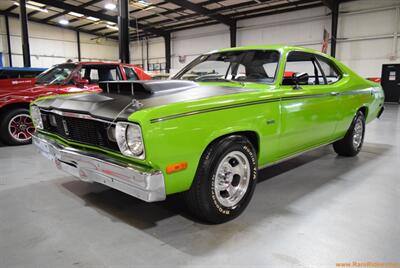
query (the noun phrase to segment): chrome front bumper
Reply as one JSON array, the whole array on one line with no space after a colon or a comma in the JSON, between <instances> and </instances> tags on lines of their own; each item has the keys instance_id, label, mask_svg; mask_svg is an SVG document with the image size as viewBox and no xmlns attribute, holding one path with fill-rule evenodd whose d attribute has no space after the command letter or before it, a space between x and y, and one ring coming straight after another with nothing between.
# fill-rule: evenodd
<instances>
[{"instance_id":1,"label":"chrome front bumper","mask_svg":"<svg viewBox=\"0 0 400 268\"><path fill-rule=\"evenodd\" d=\"M35 133L32 137L33 144L35 145L41 154L56 164L57 168L66 172L78 178L83 181L90 182L97 182L118 190L145 201L150 202L165 200L166 196L165 191L164 178L161 171L157 171L147 170L141 167L132 165L99 155L95 155L87 152L64 146L45 136L39 133Z\"/></svg>"}]
</instances>

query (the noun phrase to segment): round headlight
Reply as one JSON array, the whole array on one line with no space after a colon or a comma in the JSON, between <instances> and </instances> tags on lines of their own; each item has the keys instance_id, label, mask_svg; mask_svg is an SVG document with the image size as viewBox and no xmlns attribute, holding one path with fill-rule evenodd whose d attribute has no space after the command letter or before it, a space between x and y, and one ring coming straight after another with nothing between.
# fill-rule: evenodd
<instances>
[{"instance_id":1,"label":"round headlight","mask_svg":"<svg viewBox=\"0 0 400 268\"><path fill-rule=\"evenodd\" d=\"M115 137L118 144L120 150L122 154L129 156L135 157L143 160L145 156L144 151L144 146L140 125L119 122L116 126L115 133Z\"/></svg>"},{"instance_id":2,"label":"round headlight","mask_svg":"<svg viewBox=\"0 0 400 268\"><path fill-rule=\"evenodd\" d=\"M30 109L31 109L31 115L32 121L35 127L41 129L43 129L43 123L40 110L37 105L32 105Z\"/></svg>"}]
</instances>

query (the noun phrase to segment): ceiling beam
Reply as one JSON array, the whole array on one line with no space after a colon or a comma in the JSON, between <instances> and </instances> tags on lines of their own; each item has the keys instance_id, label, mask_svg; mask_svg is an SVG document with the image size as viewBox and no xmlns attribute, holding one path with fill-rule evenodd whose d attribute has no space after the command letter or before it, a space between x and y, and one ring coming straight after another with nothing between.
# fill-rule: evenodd
<instances>
[{"instance_id":1,"label":"ceiling beam","mask_svg":"<svg viewBox=\"0 0 400 268\"><path fill-rule=\"evenodd\" d=\"M275 6L280 8L276 9L272 7L256 9L234 13L235 17L233 18L236 20L241 20L245 19L258 17L271 15L289 12L318 7L323 6L323 5L320 1L319 3L315 1L313 2L307 1L311 3L305 6L305 1L300 1L303 5L289 5L288 3ZM193 21L176 24L170 26L166 25L164 30L173 32L190 29L206 26L218 24L219 23L211 19L203 19L201 20Z\"/></svg>"},{"instance_id":2,"label":"ceiling beam","mask_svg":"<svg viewBox=\"0 0 400 268\"><path fill-rule=\"evenodd\" d=\"M301 5L301 6L313 3L318 3L319 5L323 5L317 0L299 0L299 1L280 4L272 6L265 6L258 9L248 10L241 12L232 13L230 16L235 18L238 14L242 15L243 14L251 14L255 12L260 12L262 11L267 12L272 10L289 8ZM248 6L250 2L241 3L235 4L228 6L226 6L212 10L214 13L234 11L234 10L243 8ZM172 20L167 19L167 20L158 21L151 24L154 26L156 26L160 24L164 26L165 30L167 30L171 27L179 27L182 25L187 25L191 22L186 22L183 24L179 24L169 25L172 23L177 22ZM194 18L198 16L197 14L188 15L179 17L179 22L184 22L185 20L189 20ZM271 0L257 0L261 3L256 3L250 6L251 7L259 6L264 5ZM198 20L196 21L192 21L193 25L206 20Z\"/></svg>"},{"instance_id":3,"label":"ceiling beam","mask_svg":"<svg viewBox=\"0 0 400 268\"><path fill-rule=\"evenodd\" d=\"M252 1L248 2L243 2L235 4L214 9L211 11L215 14L222 12L226 12L233 11L246 7L250 7L261 6L267 4L271 0L258 0L259 3L254 2L252 5ZM303 5L307 4L311 2L317 2L321 4L318 0L299 0L299 1L280 4L272 6L265 6L259 9L260 10L267 11L275 9L280 9L299 5ZM158 25L163 25L164 29L169 28L168 24L177 22L171 19L166 19L164 20L158 21L151 24L154 27ZM199 16L198 14L192 14L179 17L179 22L183 22L186 20L193 19ZM250 14L255 11L248 10L246 13ZM148 17L141 17L140 20L146 19ZM233 16L232 17L238 13L235 13L229 16ZM207 1L200 4L206 3L211 1ZM192 23L198 23L197 22ZM162 14L164 13L159 13ZM175 24L178 25L180 24Z\"/></svg>"},{"instance_id":4,"label":"ceiling beam","mask_svg":"<svg viewBox=\"0 0 400 268\"><path fill-rule=\"evenodd\" d=\"M71 11L66 10L66 11L61 12L45 18L41 20L44 22L49 21L58 17L68 14ZM91 5L95 4L102 1L103 0L93 0L86 3L82 4L77 7L82 8L84 8Z\"/></svg>"},{"instance_id":5,"label":"ceiling beam","mask_svg":"<svg viewBox=\"0 0 400 268\"><path fill-rule=\"evenodd\" d=\"M176 9L168 9L163 7L158 7L167 11L159 12L153 12L154 14L146 16L141 17L138 19L142 20L146 20L154 18L161 16L162 17L163 16L168 18L168 14L169 15L173 13L181 13L188 9L184 8L181 7ZM210 4L217 3L223 1L223 0L210 0L196 4L198 5L205 6ZM130 12L131 14L136 13L143 11L143 9L137 9L139 10L134 10ZM162 3L159 4L167 4L164 2ZM152 11L147 11L150 12Z\"/></svg>"},{"instance_id":6,"label":"ceiling beam","mask_svg":"<svg viewBox=\"0 0 400 268\"><path fill-rule=\"evenodd\" d=\"M195 12L203 16L209 17L219 22L229 26L234 25L235 21L227 16L226 16L219 14L214 13L214 11L203 7L197 4L195 4L189 1L183 0L170 0L167 2L173 3L177 5L187 9Z\"/></svg>"},{"instance_id":7,"label":"ceiling beam","mask_svg":"<svg viewBox=\"0 0 400 268\"><path fill-rule=\"evenodd\" d=\"M84 15L85 16L89 16L98 18L101 20L116 23L118 22L117 18L118 17L109 15L99 12L77 6L72 5L58 0L35 0L35 3L36 2L68 11L76 12ZM146 31L156 34L160 36L164 36L166 33L161 29L151 27L138 23L138 28L145 28L146 26ZM135 21L130 21L130 27L135 28L136 28L136 24Z\"/></svg>"},{"instance_id":8,"label":"ceiling beam","mask_svg":"<svg viewBox=\"0 0 400 268\"><path fill-rule=\"evenodd\" d=\"M335 5L336 0L321 0L324 5L326 6L331 10L333 10Z\"/></svg>"},{"instance_id":9,"label":"ceiling beam","mask_svg":"<svg viewBox=\"0 0 400 268\"><path fill-rule=\"evenodd\" d=\"M237 20L241 20L258 17L278 14L296 11L307 9L309 9L323 6L323 4L321 3L312 3L308 5L294 6L283 9L280 9L276 10L272 9L269 11L265 10L263 10L267 12L256 13L254 14L250 13L248 16L247 14L250 12L242 12L235 14L235 18L237 18ZM237 17L237 16L241 16L242 17Z\"/></svg>"},{"instance_id":10,"label":"ceiling beam","mask_svg":"<svg viewBox=\"0 0 400 268\"><path fill-rule=\"evenodd\" d=\"M29 18L29 21L47 25L64 29L67 29L75 31L80 31L80 32L88 34L93 35L100 37L105 37L102 35L98 35L94 34L90 31L85 30L76 28L71 26L65 26L54 23L47 22L43 22L39 19L33 18ZM3 15L18 19L19 19L19 15L14 13L8 12L4 10L0 10L0 15ZM114 37L106 37L114 40L118 40L118 38Z\"/></svg>"}]
</instances>

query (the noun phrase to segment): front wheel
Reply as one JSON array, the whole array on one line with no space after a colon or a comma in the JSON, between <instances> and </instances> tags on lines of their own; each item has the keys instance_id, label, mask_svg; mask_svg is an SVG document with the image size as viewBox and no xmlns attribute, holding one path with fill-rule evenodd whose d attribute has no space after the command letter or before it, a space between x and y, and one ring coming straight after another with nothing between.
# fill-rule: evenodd
<instances>
[{"instance_id":1,"label":"front wheel","mask_svg":"<svg viewBox=\"0 0 400 268\"><path fill-rule=\"evenodd\" d=\"M34 126L31 119L29 114L29 110L25 108L17 108L4 112L1 117L0 128L0 137L2 141L8 145L20 145L27 144L31 142L31 137L34 131Z\"/></svg>"},{"instance_id":2,"label":"front wheel","mask_svg":"<svg viewBox=\"0 0 400 268\"><path fill-rule=\"evenodd\" d=\"M222 223L233 219L240 215L247 206L251 199L256 185L257 175L257 157L253 146L249 140L244 136L233 135L228 137L218 140L210 145L206 150L201 158L197 172L191 187L189 191L185 193L186 203L189 209L194 215L202 220L212 223Z\"/></svg>"},{"instance_id":3,"label":"front wheel","mask_svg":"<svg viewBox=\"0 0 400 268\"><path fill-rule=\"evenodd\" d=\"M344 138L332 144L335 151L338 155L345 156L356 156L360 151L362 147L364 139L365 129L365 116L360 110L356 115L349 129Z\"/></svg>"}]
</instances>

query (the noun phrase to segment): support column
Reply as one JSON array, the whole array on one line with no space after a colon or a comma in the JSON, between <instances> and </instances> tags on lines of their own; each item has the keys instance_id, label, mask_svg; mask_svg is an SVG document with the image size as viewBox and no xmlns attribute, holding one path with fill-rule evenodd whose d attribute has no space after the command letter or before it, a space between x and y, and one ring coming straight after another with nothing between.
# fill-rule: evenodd
<instances>
[{"instance_id":1,"label":"support column","mask_svg":"<svg viewBox=\"0 0 400 268\"><path fill-rule=\"evenodd\" d=\"M334 0L333 3L331 11L332 12L331 17L331 56L334 57L336 56L336 52L337 36L338 21L339 11L339 0Z\"/></svg>"},{"instance_id":2,"label":"support column","mask_svg":"<svg viewBox=\"0 0 400 268\"><path fill-rule=\"evenodd\" d=\"M141 49L141 56L142 64L142 68L145 69L145 65L144 50L144 39L140 39Z\"/></svg>"},{"instance_id":3,"label":"support column","mask_svg":"<svg viewBox=\"0 0 400 268\"><path fill-rule=\"evenodd\" d=\"M120 61L123 63L129 63L130 61L129 46L129 9L128 0L118 0L118 4L119 10L118 17L119 39L119 53Z\"/></svg>"},{"instance_id":4,"label":"support column","mask_svg":"<svg viewBox=\"0 0 400 268\"><path fill-rule=\"evenodd\" d=\"M146 37L146 70L149 71L149 41Z\"/></svg>"},{"instance_id":5,"label":"support column","mask_svg":"<svg viewBox=\"0 0 400 268\"><path fill-rule=\"evenodd\" d=\"M236 47L237 43L236 44L237 34L237 23L236 21L231 25L230 26L230 47Z\"/></svg>"},{"instance_id":6,"label":"support column","mask_svg":"<svg viewBox=\"0 0 400 268\"><path fill-rule=\"evenodd\" d=\"M26 9L26 0L20 0L20 13L21 33L22 43L23 61L24 67L31 67L30 52L29 44L28 25L28 21Z\"/></svg>"},{"instance_id":7,"label":"support column","mask_svg":"<svg viewBox=\"0 0 400 268\"><path fill-rule=\"evenodd\" d=\"M77 45L78 59L79 63L81 60L81 51L80 36L80 32L78 31L76 31L77 37Z\"/></svg>"},{"instance_id":8,"label":"support column","mask_svg":"<svg viewBox=\"0 0 400 268\"><path fill-rule=\"evenodd\" d=\"M11 42L10 35L9 24L9 20L7 14L5 17L6 34L7 40L8 52L9 66L12 67L13 67L12 61L12 57Z\"/></svg>"},{"instance_id":9,"label":"support column","mask_svg":"<svg viewBox=\"0 0 400 268\"><path fill-rule=\"evenodd\" d=\"M166 59L165 72L168 73L170 72L171 64L171 35L172 34L168 33L164 35L165 47L165 57Z\"/></svg>"}]
</instances>

